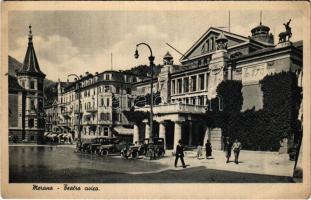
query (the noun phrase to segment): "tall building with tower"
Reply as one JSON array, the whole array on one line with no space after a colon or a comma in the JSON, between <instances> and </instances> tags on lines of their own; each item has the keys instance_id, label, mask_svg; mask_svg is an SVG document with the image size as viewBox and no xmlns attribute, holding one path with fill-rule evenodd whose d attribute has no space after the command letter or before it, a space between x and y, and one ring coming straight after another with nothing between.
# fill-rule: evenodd
<instances>
[{"instance_id":1,"label":"tall building with tower","mask_svg":"<svg viewBox=\"0 0 311 200\"><path fill-rule=\"evenodd\" d=\"M31 28L29 25L28 45L24 61L16 71L15 76L9 75L9 134L13 141L31 142L35 142L39 143L42 142L45 128L45 115L43 107L44 103L44 95L43 93L45 74L41 71L35 51L33 43L33 36Z\"/></svg>"}]
</instances>

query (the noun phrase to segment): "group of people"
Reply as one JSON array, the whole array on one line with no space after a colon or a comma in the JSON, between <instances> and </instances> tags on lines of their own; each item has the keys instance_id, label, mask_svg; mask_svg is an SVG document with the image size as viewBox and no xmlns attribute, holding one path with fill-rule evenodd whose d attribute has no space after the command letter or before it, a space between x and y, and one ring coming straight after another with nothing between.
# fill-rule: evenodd
<instances>
[{"instance_id":1,"label":"group of people","mask_svg":"<svg viewBox=\"0 0 311 200\"><path fill-rule=\"evenodd\" d=\"M239 160L238 162L240 151L242 147L241 143L237 140L239 139L235 139L233 143L231 141L229 137L226 137L224 140L224 148L226 160L226 164L227 163L231 162L229 161L230 159L232 150L233 150L235 159L234 162L237 164L239 164ZM176 147L175 158L175 167L177 167L178 160L180 159L182 164L183 168L187 168L186 167L183 157L184 159L184 148L180 139ZM209 159L212 155L212 146L209 140L207 140L205 144L205 149L206 153L205 155L206 159ZM197 148L197 157L199 160L201 155L202 157L202 146L199 145Z\"/></svg>"},{"instance_id":2,"label":"group of people","mask_svg":"<svg viewBox=\"0 0 311 200\"><path fill-rule=\"evenodd\" d=\"M226 159L227 157L226 163L229 163L229 158L230 160L232 150L233 150L235 158L235 161L233 161L237 164L239 164L238 158L239 160L239 154L242 147L241 143L236 138L232 145L229 137L226 137L224 143L224 150L226 154Z\"/></svg>"}]
</instances>

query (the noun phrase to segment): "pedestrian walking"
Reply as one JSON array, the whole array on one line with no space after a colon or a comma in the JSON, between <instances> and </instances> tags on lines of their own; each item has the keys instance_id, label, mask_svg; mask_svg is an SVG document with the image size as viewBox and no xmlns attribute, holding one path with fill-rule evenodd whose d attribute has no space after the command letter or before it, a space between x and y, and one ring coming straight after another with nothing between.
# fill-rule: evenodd
<instances>
[{"instance_id":1,"label":"pedestrian walking","mask_svg":"<svg viewBox=\"0 0 311 200\"><path fill-rule=\"evenodd\" d=\"M238 161L239 155L241 148L241 143L237 140L239 139L235 139L235 141L232 146L232 147L234 154L235 158L235 162L236 164L240 163Z\"/></svg>"},{"instance_id":2,"label":"pedestrian walking","mask_svg":"<svg viewBox=\"0 0 311 200\"><path fill-rule=\"evenodd\" d=\"M230 140L226 140L225 149L226 156L227 160L226 163L229 163L229 160L231 156L231 153L232 147L230 143Z\"/></svg>"},{"instance_id":3,"label":"pedestrian walking","mask_svg":"<svg viewBox=\"0 0 311 200\"><path fill-rule=\"evenodd\" d=\"M175 162L175 167L177 167L177 164L179 157L182 163L183 168L187 168L186 167L183 157L184 157L184 153L183 150L184 152L184 147L182 145L182 141L180 140L179 139L178 144L176 147Z\"/></svg>"},{"instance_id":4,"label":"pedestrian walking","mask_svg":"<svg viewBox=\"0 0 311 200\"><path fill-rule=\"evenodd\" d=\"M226 149L227 141L230 141L230 138L228 137L223 137L223 148L224 146L223 150L225 153Z\"/></svg>"},{"instance_id":5,"label":"pedestrian walking","mask_svg":"<svg viewBox=\"0 0 311 200\"><path fill-rule=\"evenodd\" d=\"M202 146L200 145L198 145L197 150L197 159L200 159L200 156L202 156Z\"/></svg>"},{"instance_id":6,"label":"pedestrian walking","mask_svg":"<svg viewBox=\"0 0 311 200\"><path fill-rule=\"evenodd\" d=\"M206 159L208 159L211 155L212 157L212 146L209 140L207 140L205 144L206 152Z\"/></svg>"}]
</instances>

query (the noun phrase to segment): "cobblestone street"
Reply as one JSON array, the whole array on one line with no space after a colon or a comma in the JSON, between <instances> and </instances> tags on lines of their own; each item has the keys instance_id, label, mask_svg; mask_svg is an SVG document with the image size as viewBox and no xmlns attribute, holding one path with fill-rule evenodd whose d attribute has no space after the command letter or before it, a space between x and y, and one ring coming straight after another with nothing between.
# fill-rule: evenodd
<instances>
[{"instance_id":1,"label":"cobblestone street","mask_svg":"<svg viewBox=\"0 0 311 200\"><path fill-rule=\"evenodd\" d=\"M74 153L74 146L10 146L10 182L22 182L26 183L37 182L41 182L56 183L60 182L77 183L123 183L131 182L144 183L160 182L165 183L191 183L226 182L230 183L235 182L260 182L264 183L281 182L290 182L290 178L294 166L294 162L288 160L288 156L284 154L261 152L242 151L238 165L233 162L226 164L223 151L214 151L212 159L197 159L194 152L186 152L185 161L187 165L186 169L182 168L179 162L179 167L174 168L174 158L169 150L165 157L159 160L147 160L143 159L133 160L126 160L116 156L105 158L87 154Z\"/></svg>"}]
</instances>

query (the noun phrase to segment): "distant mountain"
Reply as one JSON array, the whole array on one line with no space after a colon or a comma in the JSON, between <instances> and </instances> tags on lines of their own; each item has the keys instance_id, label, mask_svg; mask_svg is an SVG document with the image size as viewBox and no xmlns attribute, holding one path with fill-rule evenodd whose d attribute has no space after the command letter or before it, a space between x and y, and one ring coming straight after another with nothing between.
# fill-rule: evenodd
<instances>
[{"instance_id":1,"label":"distant mountain","mask_svg":"<svg viewBox=\"0 0 311 200\"><path fill-rule=\"evenodd\" d=\"M141 76L146 76L144 77L150 76L150 66L144 65L141 65L134 67L128 70L125 70L124 72L133 74ZM162 65L155 65L153 71L155 76L159 74L161 69Z\"/></svg>"},{"instance_id":2,"label":"distant mountain","mask_svg":"<svg viewBox=\"0 0 311 200\"><path fill-rule=\"evenodd\" d=\"M15 76L17 70L19 70L22 66L23 64L14 58L10 56L8 56L8 64L9 68L8 71L9 75L14 76Z\"/></svg>"}]
</instances>

